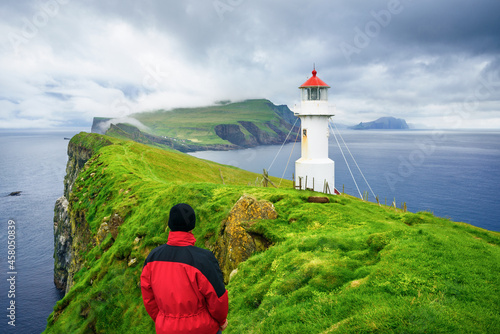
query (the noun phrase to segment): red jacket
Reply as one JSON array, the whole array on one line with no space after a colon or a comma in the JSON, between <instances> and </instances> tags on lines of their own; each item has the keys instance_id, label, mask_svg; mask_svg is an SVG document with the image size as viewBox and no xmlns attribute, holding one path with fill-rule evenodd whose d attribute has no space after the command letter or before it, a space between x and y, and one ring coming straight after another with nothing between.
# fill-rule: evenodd
<instances>
[{"instance_id":1,"label":"red jacket","mask_svg":"<svg viewBox=\"0 0 500 334\"><path fill-rule=\"evenodd\" d=\"M145 262L141 276L141 287L144 304L147 311L155 323L156 333L178 333L215 334L226 320L228 309L228 295L223 282L223 276L213 252L193 246L196 240L191 232L170 231L167 243L152 250Z\"/></svg>"}]
</instances>

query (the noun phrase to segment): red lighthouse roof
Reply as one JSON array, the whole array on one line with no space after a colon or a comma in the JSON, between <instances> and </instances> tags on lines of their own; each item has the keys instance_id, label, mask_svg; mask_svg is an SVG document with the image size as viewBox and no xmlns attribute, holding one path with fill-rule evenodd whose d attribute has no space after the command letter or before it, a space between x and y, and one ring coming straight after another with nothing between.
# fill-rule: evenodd
<instances>
[{"instance_id":1,"label":"red lighthouse roof","mask_svg":"<svg viewBox=\"0 0 500 334\"><path fill-rule=\"evenodd\" d=\"M319 87L317 86L331 88L328 85L316 76L317 72L315 69L312 71L312 75L314 75L305 82L298 88L315 87Z\"/></svg>"}]
</instances>

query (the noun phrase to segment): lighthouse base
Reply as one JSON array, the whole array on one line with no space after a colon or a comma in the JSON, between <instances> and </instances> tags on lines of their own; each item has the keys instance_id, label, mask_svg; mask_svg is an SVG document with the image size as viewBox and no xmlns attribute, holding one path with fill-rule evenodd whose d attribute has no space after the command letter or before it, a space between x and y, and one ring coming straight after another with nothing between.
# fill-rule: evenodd
<instances>
[{"instance_id":1,"label":"lighthouse base","mask_svg":"<svg viewBox=\"0 0 500 334\"><path fill-rule=\"evenodd\" d=\"M330 159L302 159L297 160L295 164L295 188L303 190L311 190L321 192L334 194L335 185L334 170L334 162Z\"/></svg>"}]
</instances>

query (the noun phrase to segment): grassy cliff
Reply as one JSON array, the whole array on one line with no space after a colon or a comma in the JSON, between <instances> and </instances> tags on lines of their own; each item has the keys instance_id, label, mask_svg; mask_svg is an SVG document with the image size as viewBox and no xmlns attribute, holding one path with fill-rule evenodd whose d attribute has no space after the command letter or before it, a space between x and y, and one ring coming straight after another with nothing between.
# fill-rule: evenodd
<instances>
[{"instance_id":1,"label":"grassy cliff","mask_svg":"<svg viewBox=\"0 0 500 334\"><path fill-rule=\"evenodd\" d=\"M249 147L264 144L281 144L292 126L296 119L292 112L285 106L277 106L268 100L262 99L255 99L204 107L192 108L181 108L170 110L159 110L152 112L144 112L131 115L149 128L150 132L155 135L184 141L196 145L234 145L244 147Z\"/></svg>"},{"instance_id":2,"label":"grassy cliff","mask_svg":"<svg viewBox=\"0 0 500 334\"><path fill-rule=\"evenodd\" d=\"M235 168L197 159L183 153L155 148L130 141L82 133L72 138L73 146L90 147L97 142L95 152L77 177L67 201L71 225L87 231L73 246L80 261L69 292L58 302L49 318L46 333L154 333L154 326L142 304L139 281L142 264L149 251L167 240L166 222L170 206L184 201L195 208L198 218L195 234L198 246L211 249L217 241L220 226L240 197L246 195L273 203L278 218L256 221L252 228L273 243L267 250L256 253L240 265L227 286L230 300L229 326L224 333L349 333L372 332L443 333L500 333L500 234L433 216L429 212L406 213L393 208L365 202L347 195L329 196L330 204L308 203L308 197L316 194L292 189L290 182L283 182L280 189L255 186L258 175Z\"/></svg>"}]
</instances>

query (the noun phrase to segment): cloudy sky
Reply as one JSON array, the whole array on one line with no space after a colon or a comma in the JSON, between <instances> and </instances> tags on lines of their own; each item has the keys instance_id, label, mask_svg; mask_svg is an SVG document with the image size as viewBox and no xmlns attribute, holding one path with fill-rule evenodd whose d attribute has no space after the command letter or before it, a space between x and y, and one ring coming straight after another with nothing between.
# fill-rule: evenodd
<instances>
[{"instance_id":1,"label":"cloudy sky","mask_svg":"<svg viewBox=\"0 0 500 334\"><path fill-rule=\"evenodd\" d=\"M277 104L286 104L291 108L300 101L298 88L310 75L314 63L320 78L330 85L330 103L336 107L336 122L351 124L387 116L401 117L411 123L435 127L458 128L500 128L500 0L341 0L337 1L317 0L180 0L176 1L144 0L2 0L0 6L0 128L90 127L93 116L123 117L133 112L189 106L209 105L221 99L236 101L249 98L266 98Z\"/></svg>"}]
</instances>

